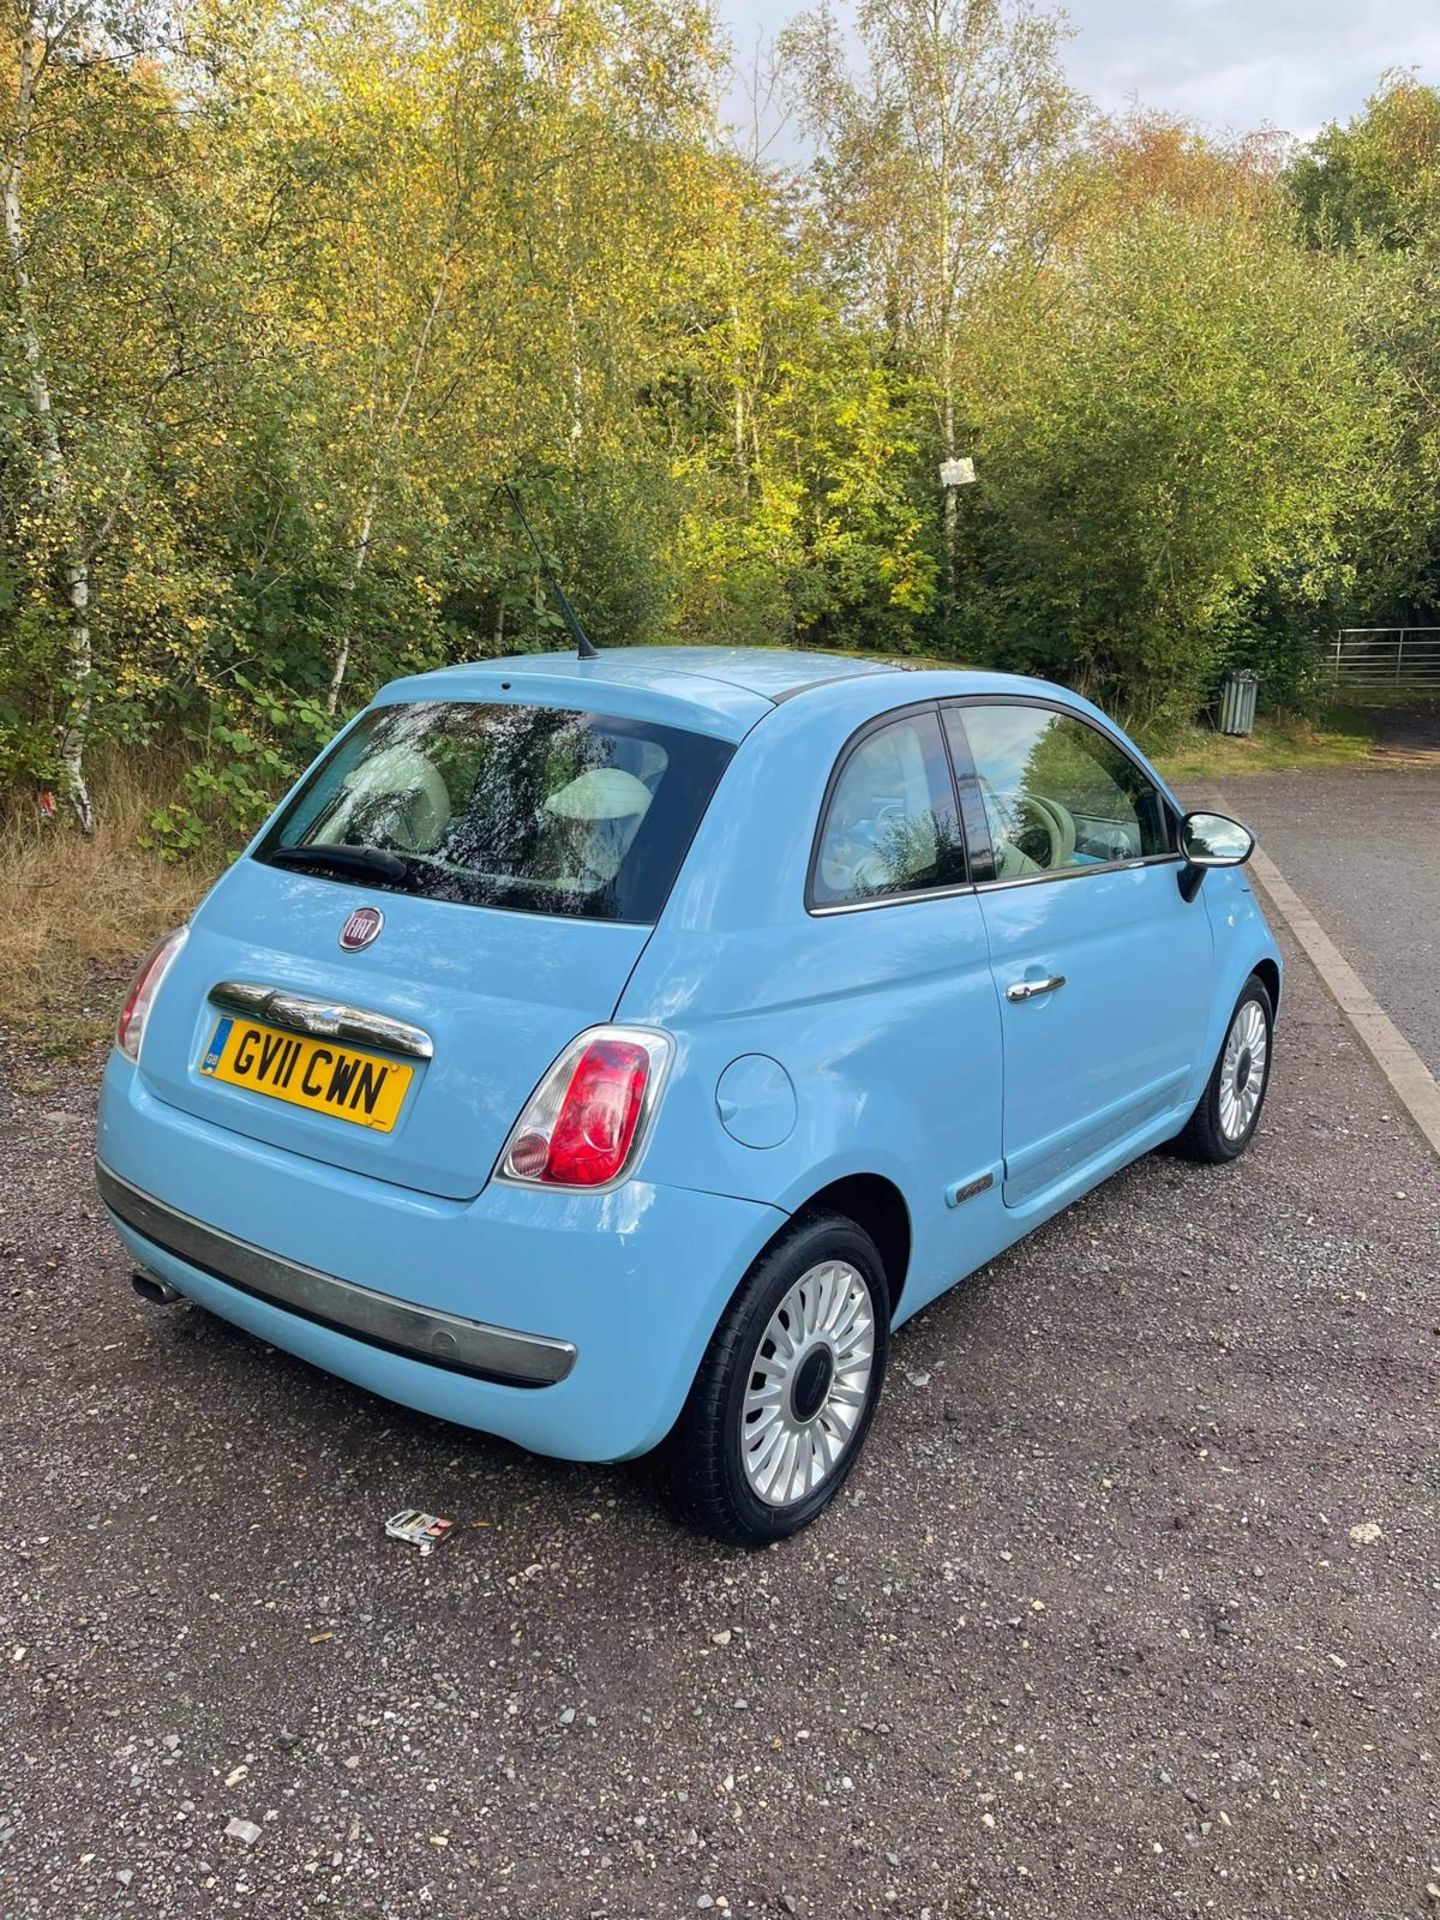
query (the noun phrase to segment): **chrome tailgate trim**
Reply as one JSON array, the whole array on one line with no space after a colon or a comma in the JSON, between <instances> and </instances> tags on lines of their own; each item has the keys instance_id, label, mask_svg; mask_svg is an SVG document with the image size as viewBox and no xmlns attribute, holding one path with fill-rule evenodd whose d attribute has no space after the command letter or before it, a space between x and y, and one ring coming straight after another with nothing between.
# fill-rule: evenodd
<instances>
[{"instance_id":1,"label":"chrome tailgate trim","mask_svg":"<svg viewBox=\"0 0 1440 1920\"><path fill-rule=\"evenodd\" d=\"M433 1054L432 1038L424 1029L390 1016L342 1003L316 999L257 983L221 980L209 991L210 1002L227 1011L241 1013L291 1032L314 1037L352 1041L421 1060L429 1060Z\"/></svg>"}]
</instances>

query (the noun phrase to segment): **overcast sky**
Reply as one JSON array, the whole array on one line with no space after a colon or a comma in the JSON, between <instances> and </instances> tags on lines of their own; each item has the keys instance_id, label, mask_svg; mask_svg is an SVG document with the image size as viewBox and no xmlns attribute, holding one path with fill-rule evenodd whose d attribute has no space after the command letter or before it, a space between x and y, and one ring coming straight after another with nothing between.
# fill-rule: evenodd
<instances>
[{"instance_id":1,"label":"overcast sky","mask_svg":"<svg viewBox=\"0 0 1440 1920\"><path fill-rule=\"evenodd\" d=\"M1305 138L1330 119L1347 117L1359 109L1381 72L1392 66L1418 66L1427 80L1440 80L1440 9L1433 0L1072 0L1067 9L1075 34L1068 47L1067 64L1072 80L1104 110L1123 111L1133 100L1222 129L1241 131L1269 125ZM752 53L758 33L771 34L803 8L798 0L719 0L742 61Z\"/></svg>"}]
</instances>

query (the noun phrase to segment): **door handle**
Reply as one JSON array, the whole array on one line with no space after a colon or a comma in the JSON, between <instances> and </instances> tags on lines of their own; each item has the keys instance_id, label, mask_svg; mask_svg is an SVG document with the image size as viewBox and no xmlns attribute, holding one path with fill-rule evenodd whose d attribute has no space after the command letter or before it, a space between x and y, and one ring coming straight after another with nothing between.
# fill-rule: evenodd
<instances>
[{"instance_id":1,"label":"door handle","mask_svg":"<svg viewBox=\"0 0 1440 1920\"><path fill-rule=\"evenodd\" d=\"M1012 1002L1023 1002L1056 991L1067 983L1064 975L1054 975L1040 980L1025 980L1013 983L1006 990L1006 998Z\"/></svg>"}]
</instances>

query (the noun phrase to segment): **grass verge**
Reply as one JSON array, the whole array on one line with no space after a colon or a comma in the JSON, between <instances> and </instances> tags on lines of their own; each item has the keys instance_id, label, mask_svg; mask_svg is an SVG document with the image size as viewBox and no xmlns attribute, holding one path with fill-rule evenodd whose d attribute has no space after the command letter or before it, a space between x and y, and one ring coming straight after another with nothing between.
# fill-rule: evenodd
<instances>
[{"instance_id":1,"label":"grass verge","mask_svg":"<svg viewBox=\"0 0 1440 1920\"><path fill-rule=\"evenodd\" d=\"M211 876L197 866L168 863L139 844L161 799L121 761L95 767L98 828L88 839L60 821L44 823L16 816L0 824L0 1020L55 1057L76 1057L108 1034L125 978L155 939L188 915Z\"/></svg>"},{"instance_id":2,"label":"grass verge","mask_svg":"<svg viewBox=\"0 0 1440 1920\"><path fill-rule=\"evenodd\" d=\"M1352 765L1368 757L1375 740L1375 716L1366 709L1339 706L1325 709L1313 719L1290 715L1266 715L1259 720L1252 736L1232 737L1199 726L1188 730L1154 756L1157 767L1170 781L1221 778L1227 775Z\"/></svg>"}]
</instances>

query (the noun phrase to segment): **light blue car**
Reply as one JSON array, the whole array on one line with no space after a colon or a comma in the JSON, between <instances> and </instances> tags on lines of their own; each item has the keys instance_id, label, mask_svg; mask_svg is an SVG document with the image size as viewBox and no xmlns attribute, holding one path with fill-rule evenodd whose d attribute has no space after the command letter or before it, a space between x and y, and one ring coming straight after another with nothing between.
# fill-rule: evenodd
<instances>
[{"instance_id":1,"label":"light blue car","mask_svg":"<svg viewBox=\"0 0 1440 1920\"><path fill-rule=\"evenodd\" d=\"M795 1532L831 1501L855 1463L876 1408L893 1328L1109 1174L1167 1140L1212 1163L1244 1151L1265 1098L1282 976L1277 948L1242 869L1254 843L1242 826L1183 810L1124 734L1080 697L1048 683L986 673L910 670L804 652L656 648L484 662L393 683L338 737L192 917L148 958L122 1011L99 1112L98 1186L151 1301L188 1297L271 1343L393 1400L567 1459L614 1462L665 1446L676 1490L695 1520L721 1538L758 1544Z\"/></svg>"}]
</instances>

